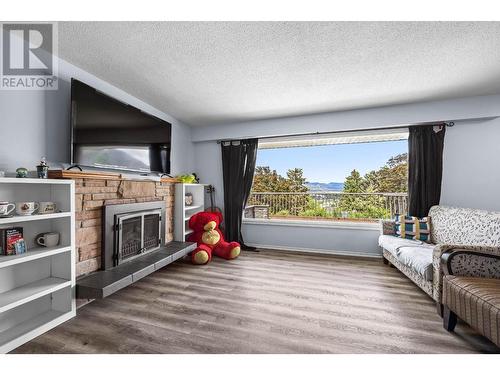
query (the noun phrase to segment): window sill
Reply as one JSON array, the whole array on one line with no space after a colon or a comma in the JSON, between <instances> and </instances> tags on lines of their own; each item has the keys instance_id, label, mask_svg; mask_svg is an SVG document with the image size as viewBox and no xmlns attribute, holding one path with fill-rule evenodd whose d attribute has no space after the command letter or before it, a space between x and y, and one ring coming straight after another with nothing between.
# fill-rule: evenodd
<instances>
[{"instance_id":1,"label":"window sill","mask_svg":"<svg viewBox=\"0 0 500 375\"><path fill-rule=\"evenodd\" d=\"M380 223L376 222L372 223L364 222L335 222L319 220L294 220L272 219L258 219L244 218L242 222L243 224L254 225L286 226L289 227L301 227L324 228L336 229L359 230L365 230L380 231Z\"/></svg>"}]
</instances>

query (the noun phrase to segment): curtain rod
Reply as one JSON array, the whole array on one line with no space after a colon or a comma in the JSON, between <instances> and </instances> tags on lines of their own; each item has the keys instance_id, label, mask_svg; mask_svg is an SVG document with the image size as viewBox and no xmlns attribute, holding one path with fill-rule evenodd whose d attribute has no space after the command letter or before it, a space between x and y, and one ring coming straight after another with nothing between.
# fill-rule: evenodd
<instances>
[{"instance_id":1,"label":"curtain rod","mask_svg":"<svg viewBox=\"0 0 500 375\"><path fill-rule=\"evenodd\" d=\"M400 125L388 127L382 127L365 129L343 130L338 131L318 132L302 133L298 134L284 135L266 136L258 137L253 137L249 136L235 139L236 138L221 139L216 141L218 145L222 142L250 139L256 138L260 139L264 139L286 137L293 137L306 136L335 134L353 132L358 132L371 131L382 130L401 129L408 128L413 126L434 125L438 125L443 124L448 127L452 127L455 125L453 121L434 121L432 122L416 123L412 124Z\"/></svg>"}]
</instances>

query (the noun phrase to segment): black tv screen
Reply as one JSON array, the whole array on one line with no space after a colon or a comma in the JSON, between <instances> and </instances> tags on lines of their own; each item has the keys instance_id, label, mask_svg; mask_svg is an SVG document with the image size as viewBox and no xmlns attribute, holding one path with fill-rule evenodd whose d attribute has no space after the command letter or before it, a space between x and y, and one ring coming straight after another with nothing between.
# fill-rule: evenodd
<instances>
[{"instance_id":1,"label":"black tv screen","mask_svg":"<svg viewBox=\"0 0 500 375\"><path fill-rule=\"evenodd\" d=\"M171 124L167 122L113 98L95 89L80 81L72 78L71 97L71 112L72 138L71 163L83 166L147 173L151 172L170 173L171 128Z\"/></svg>"}]
</instances>

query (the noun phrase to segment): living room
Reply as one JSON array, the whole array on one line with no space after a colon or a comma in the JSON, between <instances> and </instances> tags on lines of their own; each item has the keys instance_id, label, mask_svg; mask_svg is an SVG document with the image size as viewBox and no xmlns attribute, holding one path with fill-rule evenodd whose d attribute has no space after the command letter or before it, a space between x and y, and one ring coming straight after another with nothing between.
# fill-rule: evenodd
<instances>
[{"instance_id":1,"label":"living room","mask_svg":"<svg viewBox=\"0 0 500 375\"><path fill-rule=\"evenodd\" d=\"M488 14L471 21L406 17L374 20L320 21L317 15L259 21L256 15L212 22L203 15L190 22L183 12L178 19L155 21L151 13L142 17L102 15L105 20L81 21L67 14L41 21L2 20L0 110L0 352L22 354L4 358L49 358L58 354L119 354L133 362L136 354L162 354L179 361L174 354L288 354L272 364L278 369L296 354L455 354L459 365L463 354L500 353L500 220L498 146L500 136L499 23Z\"/></svg>"}]
</instances>

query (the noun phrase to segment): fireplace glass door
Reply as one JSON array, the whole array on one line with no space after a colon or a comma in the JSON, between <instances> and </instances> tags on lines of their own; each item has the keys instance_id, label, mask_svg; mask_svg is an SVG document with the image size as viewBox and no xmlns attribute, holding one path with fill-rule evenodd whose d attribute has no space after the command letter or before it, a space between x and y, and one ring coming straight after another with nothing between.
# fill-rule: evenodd
<instances>
[{"instance_id":1,"label":"fireplace glass door","mask_svg":"<svg viewBox=\"0 0 500 375\"><path fill-rule=\"evenodd\" d=\"M144 240L143 247L148 250L158 247L159 243L160 235L160 214L149 214L144 216L144 237L143 235Z\"/></svg>"},{"instance_id":2,"label":"fireplace glass door","mask_svg":"<svg viewBox=\"0 0 500 375\"><path fill-rule=\"evenodd\" d=\"M161 211L152 211L129 214L117 215L117 236L115 256L115 265L131 260L145 253L159 248L161 243Z\"/></svg>"}]
</instances>

